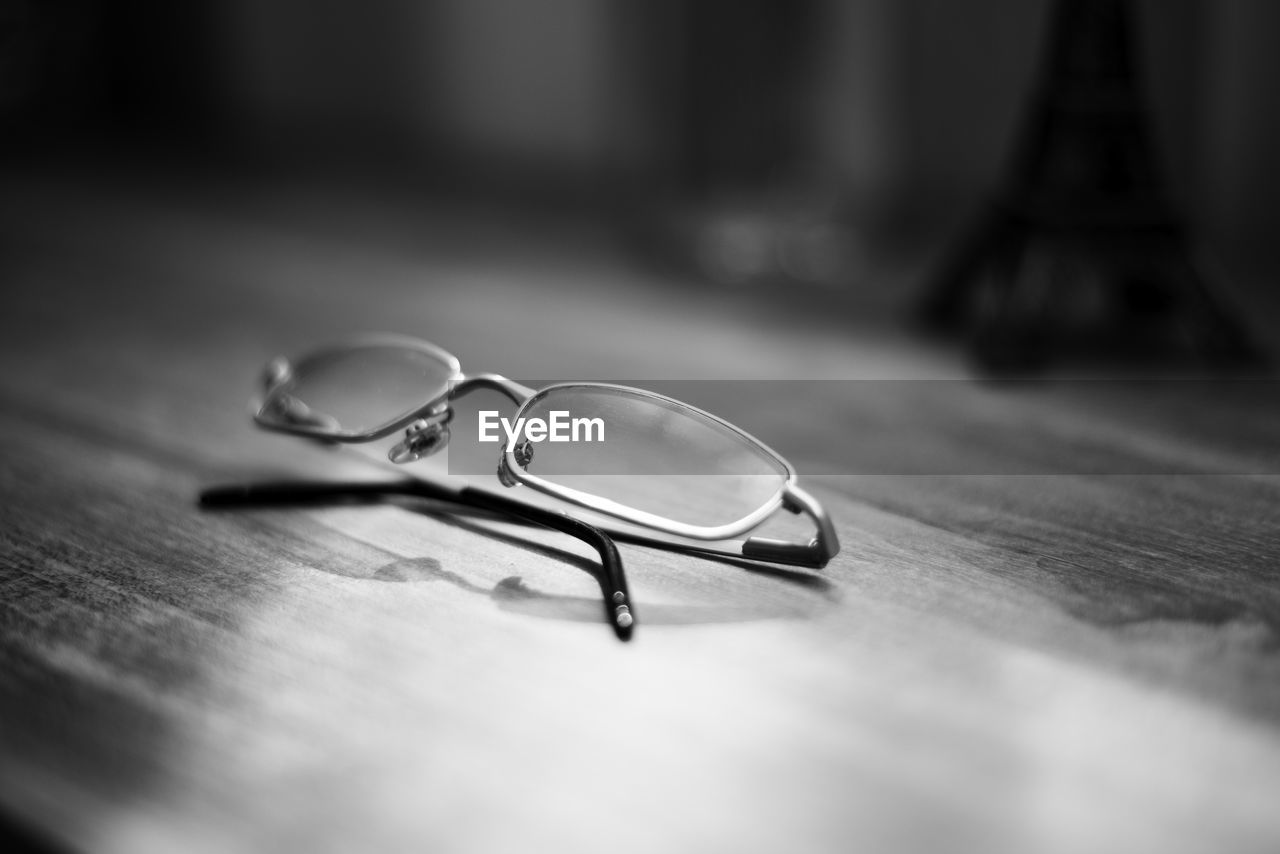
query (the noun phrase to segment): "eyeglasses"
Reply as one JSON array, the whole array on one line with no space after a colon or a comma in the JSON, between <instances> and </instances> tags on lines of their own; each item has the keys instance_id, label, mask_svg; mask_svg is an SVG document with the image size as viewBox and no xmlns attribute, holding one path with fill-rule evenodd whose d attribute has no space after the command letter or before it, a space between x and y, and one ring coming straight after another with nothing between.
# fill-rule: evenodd
<instances>
[{"instance_id":1,"label":"eyeglasses","mask_svg":"<svg viewBox=\"0 0 1280 854\"><path fill-rule=\"evenodd\" d=\"M266 367L253 419L263 428L330 443L368 443L405 431L387 455L391 463L409 464L442 451L450 442L454 400L482 388L498 392L518 406L516 416L492 431L499 445L497 477L505 487L522 486L605 519L599 527L620 539L671 550L820 568L840 550L833 525L820 504L798 486L794 467L748 433L709 413L666 396L639 389L602 383L566 383L535 390L496 374L465 375L457 358L431 343L403 336L375 335L352 339L293 359L277 358ZM761 525L780 508L812 518L817 534L805 543L753 536L729 543ZM479 506L526 517L536 508L481 490L469 489ZM611 618L631 624L631 611L619 562Z\"/></svg>"}]
</instances>

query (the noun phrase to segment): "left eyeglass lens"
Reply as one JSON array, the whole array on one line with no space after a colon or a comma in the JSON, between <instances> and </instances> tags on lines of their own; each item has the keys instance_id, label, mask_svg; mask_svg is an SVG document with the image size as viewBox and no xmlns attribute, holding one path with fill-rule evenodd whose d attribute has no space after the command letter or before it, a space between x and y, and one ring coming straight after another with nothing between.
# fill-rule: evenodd
<instances>
[{"instance_id":1,"label":"left eyeglass lens","mask_svg":"<svg viewBox=\"0 0 1280 854\"><path fill-rule=\"evenodd\" d=\"M313 355L294 364L288 379L269 391L258 418L285 426L300 427L327 435L351 437L381 429L404 418L425 404L445 393L455 374L454 367L440 356L429 351L391 345L362 345Z\"/></svg>"}]
</instances>

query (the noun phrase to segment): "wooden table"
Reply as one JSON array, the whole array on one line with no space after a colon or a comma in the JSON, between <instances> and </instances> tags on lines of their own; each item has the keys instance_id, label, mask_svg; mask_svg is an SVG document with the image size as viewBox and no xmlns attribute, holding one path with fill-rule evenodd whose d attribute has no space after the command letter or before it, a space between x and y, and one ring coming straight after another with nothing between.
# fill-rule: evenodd
<instances>
[{"instance_id":1,"label":"wooden table","mask_svg":"<svg viewBox=\"0 0 1280 854\"><path fill-rule=\"evenodd\" d=\"M0 802L17 823L64 845L101 851L309 850L754 852L879 850L1265 852L1280 851L1280 479L1280 408L1269 383L1207 403L1166 395L1143 407L1068 390L1040 393L975 386L959 408L907 383L899 397L754 401L743 425L799 460L808 487L834 515L844 551L823 571L755 569L623 546L640 623L633 643L619 643L604 624L586 547L555 533L397 506L202 513L195 498L203 486L284 477L382 476L359 460L254 431L245 404L264 361L360 329L398 329L448 345L469 366L529 378L941 378L959 370L931 352L848 331L852 322L654 278L599 241L545 224L534 232L359 195L205 178L187 184L49 175L6 178L0 204L0 448ZM955 468L929 474L929 454ZM892 473L924 454L921 471Z\"/></svg>"}]
</instances>

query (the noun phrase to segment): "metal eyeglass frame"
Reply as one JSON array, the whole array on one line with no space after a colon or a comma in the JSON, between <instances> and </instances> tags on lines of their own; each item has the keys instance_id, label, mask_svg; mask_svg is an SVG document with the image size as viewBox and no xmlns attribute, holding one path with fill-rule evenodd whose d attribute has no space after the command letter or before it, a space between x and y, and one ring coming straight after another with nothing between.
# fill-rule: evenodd
<instances>
[{"instance_id":1,"label":"metal eyeglass frame","mask_svg":"<svg viewBox=\"0 0 1280 854\"><path fill-rule=\"evenodd\" d=\"M692 526L616 504L611 501L555 484L523 471L517 458L519 446L504 447L497 475L506 487L522 484L566 502L653 531L694 540L726 542L758 526L781 507L793 513L809 515L817 532L806 544L759 537L713 547L692 543L677 543L604 525L596 526L619 539L671 550L822 569L839 551L839 542L831 519L816 499L799 487L794 467L762 442L729 422L676 399L641 389L601 383L566 383L535 390L494 373L465 375L457 358L434 344L408 336L379 334L354 337L332 346L311 352L299 364L340 355L349 350L368 347L403 348L428 355L448 367L451 374L442 393L405 411L402 415L371 429L356 431L338 430L329 418L293 412L289 420L267 416L266 409L274 393L296 376L293 363L281 356L270 362L262 378L262 398L254 403L254 420L262 428L330 443L369 443L404 429L405 435L387 456L400 465L434 454L447 443L451 401L474 390L486 389L498 392L518 406L517 418L547 393L568 387L618 390L670 404L716 424L738 436L784 469L787 477L774 495L757 509L734 523L709 527Z\"/></svg>"}]
</instances>

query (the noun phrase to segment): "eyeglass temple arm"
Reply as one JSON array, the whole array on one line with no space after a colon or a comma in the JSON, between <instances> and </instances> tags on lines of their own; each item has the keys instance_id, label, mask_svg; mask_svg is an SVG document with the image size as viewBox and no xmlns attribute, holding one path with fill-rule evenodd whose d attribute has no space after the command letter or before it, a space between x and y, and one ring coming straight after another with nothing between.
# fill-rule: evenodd
<instances>
[{"instance_id":1,"label":"eyeglass temple arm","mask_svg":"<svg viewBox=\"0 0 1280 854\"><path fill-rule=\"evenodd\" d=\"M603 572L602 585L604 589L606 618L620 639L628 640L631 636L635 620L621 558L612 538L599 529L563 513L526 505L512 499L469 487L465 487L458 491L468 504L529 521L572 536L592 546L599 555Z\"/></svg>"},{"instance_id":2,"label":"eyeglass temple arm","mask_svg":"<svg viewBox=\"0 0 1280 854\"><path fill-rule=\"evenodd\" d=\"M323 504L341 501L375 500L395 495L425 498L486 510L505 516L514 517L573 536L593 547L599 556L602 569L601 585L605 593L606 618L620 640L630 640L635 621L621 557L612 539L601 530L562 513L522 504L511 499L469 487L452 490L416 479L391 483L350 482L278 482L209 488L201 492L199 500L202 507L221 508L252 506L296 506L300 504Z\"/></svg>"},{"instance_id":3,"label":"eyeglass temple arm","mask_svg":"<svg viewBox=\"0 0 1280 854\"><path fill-rule=\"evenodd\" d=\"M839 551L840 547L833 523L823 507L813 496L793 484L787 488L782 497L782 507L793 513L803 513L813 518L817 531L815 537L806 544L759 537L750 537L742 544L742 556L749 558L778 563L818 567L824 567Z\"/></svg>"}]
</instances>

